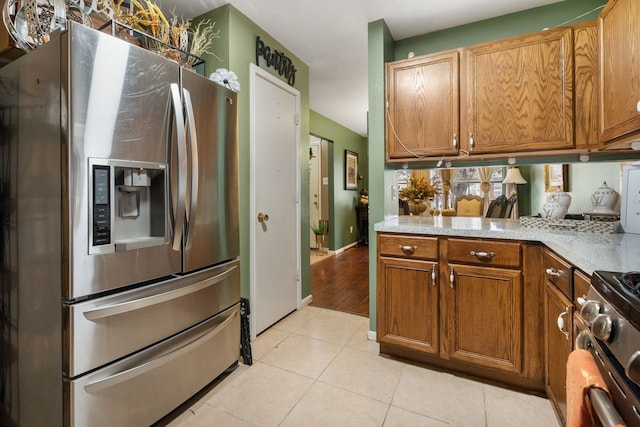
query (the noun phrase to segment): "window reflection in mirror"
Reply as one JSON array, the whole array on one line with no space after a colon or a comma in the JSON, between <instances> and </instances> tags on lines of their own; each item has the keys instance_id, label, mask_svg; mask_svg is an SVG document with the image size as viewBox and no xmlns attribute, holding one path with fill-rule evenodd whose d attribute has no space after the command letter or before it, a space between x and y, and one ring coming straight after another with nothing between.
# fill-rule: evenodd
<instances>
[{"instance_id":1,"label":"window reflection in mirror","mask_svg":"<svg viewBox=\"0 0 640 427\"><path fill-rule=\"evenodd\" d=\"M454 209L456 200L459 196L475 195L491 200L505 193L505 189L502 183L506 172L506 167L495 166L493 167L469 167L448 169L444 168L435 169L397 170L398 189L401 190L406 187L411 176L427 178L438 190L439 194L430 201L430 207L439 210ZM400 215L404 214L401 206Z\"/></svg>"},{"instance_id":2,"label":"window reflection in mirror","mask_svg":"<svg viewBox=\"0 0 640 427\"><path fill-rule=\"evenodd\" d=\"M568 171L569 177L569 184L568 191L572 199L568 214L578 214L593 211L591 199L592 193L605 182L622 195L621 180L622 167L626 162L614 161L590 161L569 163ZM523 177L529 182L517 186L519 211L520 216L538 215L541 207L550 195L545 189L544 164L557 163L553 158L547 161L528 165L517 163ZM446 202L443 194L435 198L431 203L434 208L441 206L445 209L455 207L455 198L461 195L482 195L482 182L479 176L481 167L466 167L448 169L451 174L451 187L447 193L448 197ZM427 177L442 193L443 189L442 171L446 168L419 169L396 170L398 189L404 188L412 174L416 173ZM492 200L504 193L506 189L502 181L506 173L506 166L494 166L490 181L488 197Z\"/></svg>"}]
</instances>

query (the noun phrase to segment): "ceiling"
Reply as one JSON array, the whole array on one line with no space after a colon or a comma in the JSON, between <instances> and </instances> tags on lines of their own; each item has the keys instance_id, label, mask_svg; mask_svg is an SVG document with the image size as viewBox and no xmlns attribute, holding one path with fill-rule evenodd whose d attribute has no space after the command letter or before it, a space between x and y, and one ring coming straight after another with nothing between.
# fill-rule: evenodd
<instances>
[{"instance_id":1,"label":"ceiling","mask_svg":"<svg viewBox=\"0 0 640 427\"><path fill-rule=\"evenodd\" d=\"M320 1L290 0L156 0L166 14L173 10L176 16L191 18L230 3L309 66L310 76L310 108L320 114L361 135L366 136L368 103L367 36L369 22L384 19L394 39L398 40L439 30L558 2L563 0L448 0L444 1L424 0L324 0Z\"/></svg>"}]
</instances>

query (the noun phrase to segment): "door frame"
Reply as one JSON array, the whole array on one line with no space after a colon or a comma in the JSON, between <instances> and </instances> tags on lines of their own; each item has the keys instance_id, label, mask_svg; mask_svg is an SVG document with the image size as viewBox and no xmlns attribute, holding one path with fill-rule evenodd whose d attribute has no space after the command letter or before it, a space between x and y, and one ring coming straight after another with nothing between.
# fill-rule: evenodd
<instances>
[{"instance_id":1,"label":"door frame","mask_svg":"<svg viewBox=\"0 0 640 427\"><path fill-rule=\"evenodd\" d=\"M317 146L317 167L316 173L318 177L317 184L318 221L322 219L323 198L322 195L322 168L323 164L322 157L322 139L314 135L310 134L309 151L311 154L312 147ZM315 234L311 228L314 224L311 220L312 204L311 197L309 197L309 203L310 241L310 251L312 248L312 244L315 249L316 247ZM313 179L310 172L309 181L309 196L313 193L311 186ZM311 172L314 170L311 166L311 159L309 168ZM312 139L316 138L317 142Z\"/></svg>"},{"instance_id":2,"label":"door frame","mask_svg":"<svg viewBox=\"0 0 640 427\"><path fill-rule=\"evenodd\" d=\"M301 136L300 132L301 100L300 92L266 71L251 63L250 68L250 151L249 155L250 175L249 191L250 233L249 239L250 243L249 268L250 272L250 310L255 313L255 299L257 282L256 277L256 263L257 257L254 237L257 227L255 219L257 214L255 203L256 160L255 156L256 146L256 102L255 93L257 79L261 78L271 83L295 97L296 110L295 117L296 122L295 161L295 186L296 246L296 299L297 309L301 309L301 202L300 198L301 190L300 152ZM250 324L251 340L256 339L256 323L255 316L250 316Z\"/></svg>"}]
</instances>

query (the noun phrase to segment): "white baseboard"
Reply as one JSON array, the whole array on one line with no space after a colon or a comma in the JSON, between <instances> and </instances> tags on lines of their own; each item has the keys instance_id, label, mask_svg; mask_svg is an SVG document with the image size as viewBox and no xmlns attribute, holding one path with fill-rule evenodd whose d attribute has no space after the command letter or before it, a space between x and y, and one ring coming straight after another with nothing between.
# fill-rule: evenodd
<instances>
[{"instance_id":1,"label":"white baseboard","mask_svg":"<svg viewBox=\"0 0 640 427\"><path fill-rule=\"evenodd\" d=\"M300 303L298 307L298 310L302 309L304 306L309 305L312 303L312 295L309 295L300 301Z\"/></svg>"},{"instance_id":2,"label":"white baseboard","mask_svg":"<svg viewBox=\"0 0 640 427\"><path fill-rule=\"evenodd\" d=\"M377 339L377 335L376 331L368 331L367 336L368 339L374 341L378 340Z\"/></svg>"},{"instance_id":3,"label":"white baseboard","mask_svg":"<svg viewBox=\"0 0 640 427\"><path fill-rule=\"evenodd\" d=\"M357 241L348 245L336 250L334 253L337 254L339 254L349 249L358 245L358 243Z\"/></svg>"}]
</instances>

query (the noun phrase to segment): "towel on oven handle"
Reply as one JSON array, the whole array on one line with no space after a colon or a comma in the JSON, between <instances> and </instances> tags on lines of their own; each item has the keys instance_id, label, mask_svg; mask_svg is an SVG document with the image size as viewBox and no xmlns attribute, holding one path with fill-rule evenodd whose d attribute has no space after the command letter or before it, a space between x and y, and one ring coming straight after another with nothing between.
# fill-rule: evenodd
<instances>
[{"instance_id":1,"label":"towel on oven handle","mask_svg":"<svg viewBox=\"0 0 640 427\"><path fill-rule=\"evenodd\" d=\"M588 350L576 349L570 353L567 362L566 389L567 399L567 427L591 427L597 425L597 418L587 396L590 390L594 388L601 389L610 397L609 392L593 358L592 354Z\"/></svg>"}]
</instances>

